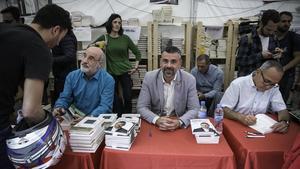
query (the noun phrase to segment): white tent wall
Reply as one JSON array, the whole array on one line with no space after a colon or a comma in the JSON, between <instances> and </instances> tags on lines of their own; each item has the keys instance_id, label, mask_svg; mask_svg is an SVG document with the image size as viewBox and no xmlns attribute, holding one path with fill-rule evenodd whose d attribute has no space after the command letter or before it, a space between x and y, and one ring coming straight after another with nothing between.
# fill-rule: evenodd
<instances>
[{"instance_id":1,"label":"white tent wall","mask_svg":"<svg viewBox=\"0 0 300 169\"><path fill-rule=\"evenodd\" d=\"M196 17L196 21L202 21L204 25L213 26L223 25L228 19L252 16L260 13L261 10L271 9L275 9L279 11L283 11L286 10L291 12L296 15L295 7L300 6L300 1L291 1L286 0L279 2L264 4L262 0L178 0L179 5L172 5L173 17L180 18L184 21L191 21L192 19L191 13L193 6L196 7L196 14L192 14ZM73 0L53 0L53 2L63 7L69 11L80 11L87 15L93 16L95 21L95 25L100 25L104 23L111 13L117 13L121 15L123 19L134 18L138 18L141 24L145 26L148 21L152 21L152 9L160 9L161 7L166 5L151 4L149 0Z\"/></svg>"}]
</instances>

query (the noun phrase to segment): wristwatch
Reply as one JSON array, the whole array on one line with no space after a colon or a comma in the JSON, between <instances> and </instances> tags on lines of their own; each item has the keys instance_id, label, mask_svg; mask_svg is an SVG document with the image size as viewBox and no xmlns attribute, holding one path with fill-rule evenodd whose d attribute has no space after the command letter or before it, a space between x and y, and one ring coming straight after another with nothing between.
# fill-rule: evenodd
<instances>
[{"instance_id":1,"label":"wristwatch","mask_svg":"<svg viewBox=\"0 0 300 169\"><path fill-rule=\"evenodd\" d=\"M286 126L289 126L289 121L287 120L281 120L278 122L284 122L288 125Z\"/></svg>"},{"instance_id":2,"label":"wristwatch","mask_svg":"<svg viewBox=\"0 0 300 169\"><path fill-rule=\"evenodd\" d=\"M184 128L185 125L184 124L182 120L180 119L178 119L180 124L180 128Z\"/></svg>"}]
</instances>

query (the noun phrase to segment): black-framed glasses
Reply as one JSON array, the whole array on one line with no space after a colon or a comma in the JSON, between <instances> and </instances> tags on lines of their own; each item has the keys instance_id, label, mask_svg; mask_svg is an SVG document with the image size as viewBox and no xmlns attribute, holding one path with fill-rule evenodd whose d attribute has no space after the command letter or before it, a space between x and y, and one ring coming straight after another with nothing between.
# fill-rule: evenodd
<instances>
[{"instance_id":1,"label":"black-framed glasses","mask_svg":"<svg viewBox=\"0 0 300 169\"><path fill-rule=\"evenodd\" d=\"M277 87L278 87L278 84L277 83L273 83L273 82L265 78L265 77L262 70L260 71L261 73L261 77L262 75L263 82L266 86Z\"/></svg>"}]
</instances>

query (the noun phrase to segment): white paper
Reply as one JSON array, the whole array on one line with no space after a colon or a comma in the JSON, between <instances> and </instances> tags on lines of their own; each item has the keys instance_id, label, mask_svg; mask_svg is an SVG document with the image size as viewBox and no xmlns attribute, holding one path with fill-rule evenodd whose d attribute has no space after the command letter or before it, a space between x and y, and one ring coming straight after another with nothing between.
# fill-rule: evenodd
<instances>
[{"instance_id":1,"label":"white paper","mask_svg":"<svg viewBox=\"0 0 300 169\"><path fill-rule=\"evenodd\" d=\"M224 27L222 26L207 26L205 32L213 39L222 39L223 37L223 33Z\"/></svg>"},{"instance_id":2,"label":"white paper","mask_svg":"<svg viewBox=\"0 0 300 169\"><path fill-rule=\"evenodd\" d=\"M140 37L141 27L139 26L123 26L124 34L128 35L130 38L134 43L135 44L137 44Z\"/></svg>"},{"instance_id":3,"label":"white paper","mask_svg":"<svg viewBox=\"0 0 300 169\"><path fill-rule=\"evenodd\" d=\"M92 32L90 27L75 27L74 26L73 31L77 39L77 41L91 41L92 39Z\"/></svg>"},{"instance_id":4,"label":"white paper","mask_svg":"<svg viewBox=\"0 0 300 169\"><path fill-rule=\"evenodd\" d=\"M273 125L278 122L276 121L270 117L264 114L258 114L254 117L258 118L256 120L256 124L249 126L250 127L263 134L271 133L273 131L271 127Z\"/></svg>"}]
</instances>

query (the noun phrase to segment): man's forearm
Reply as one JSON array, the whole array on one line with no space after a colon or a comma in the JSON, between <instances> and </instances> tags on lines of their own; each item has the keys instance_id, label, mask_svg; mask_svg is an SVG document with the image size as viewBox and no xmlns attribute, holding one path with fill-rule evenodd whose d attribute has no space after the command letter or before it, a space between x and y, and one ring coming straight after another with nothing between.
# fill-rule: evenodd
<instances>
[{"instance_id":1,"label":"man's forearm","mask_svg":"<svg viewBox=\"0 0 300 169\"><path fill-rule=\"evenodd\" d=\"M224 107L224 109L223 107L224 115L226 118L242 122L242 120L241 120L243 115L237 112L236 112L229 108L228 107Z\"/></svg>"},{"instance_id":2,"label":"man's forearm","mask_svg":"<svg viewBox=\"0 0 300 169\"><path fill-rule=\"evenodd\" d=\"M289 69L294 67L298 64L300 63L300 52L295 52L294 55L294 59L292 60L282 68L284 68L284 71L289 70Z\"/></svg>"}]
</instances>

